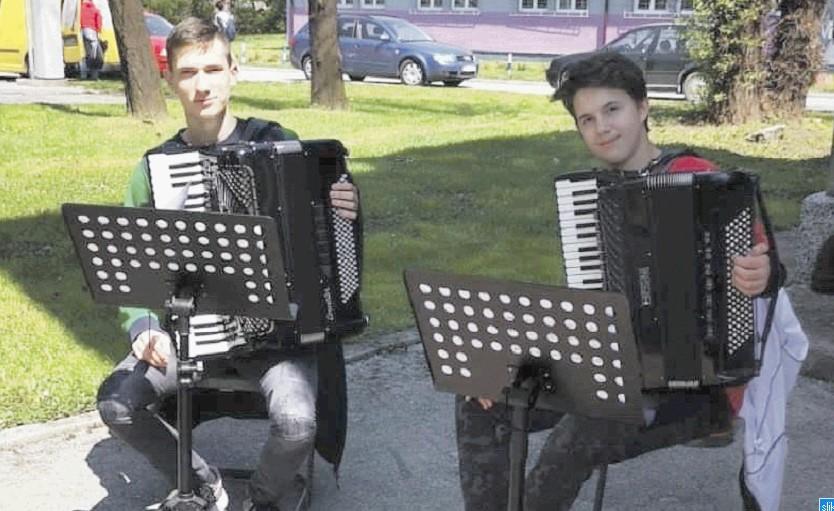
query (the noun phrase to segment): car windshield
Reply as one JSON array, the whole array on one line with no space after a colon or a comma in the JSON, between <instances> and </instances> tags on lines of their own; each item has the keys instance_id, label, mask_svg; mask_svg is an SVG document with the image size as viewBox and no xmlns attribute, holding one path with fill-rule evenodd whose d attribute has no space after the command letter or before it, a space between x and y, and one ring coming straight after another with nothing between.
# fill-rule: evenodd
<instances>
[{"instance_id":1,"label":"car windshield","mask_svg":"<svg viewBox=\"0 0 834 511\"><path fill-rule=\"evenodd\" d=\"M403 20L389 20L385 20L389 28L393 30L397 39L402 42L432 41L433 39L417 27Z\"/></svg>"},{"instance_id":2,"label":"car windshield","mask_svg":"<svg viewBox=\"0 0 834 511\"><path fill-rule=\"evenodd\" d=\"M633 31L625 34L621 37L611 42L608 46L609 49L620 52L631 53L640 53L647 50L653 41L656 31L654 28L648 28Z\"/></svg>"},{"instance_id":3,"label":"car windshield","mask_svg":"<svg viewBox=\"0 0 834 511\"><path fill-rule=\"evenodd\" d=\"M145 23L150 36L154 36L167 37L173 29L173 25L163 18L159 16L151 15L147 15L145 18Z\"/></svg>"}]
</instances>

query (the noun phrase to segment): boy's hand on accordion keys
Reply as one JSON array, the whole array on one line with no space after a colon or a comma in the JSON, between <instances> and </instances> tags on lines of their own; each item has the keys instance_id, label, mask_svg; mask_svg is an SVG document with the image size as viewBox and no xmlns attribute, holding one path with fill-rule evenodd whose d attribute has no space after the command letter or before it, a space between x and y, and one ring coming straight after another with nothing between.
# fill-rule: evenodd
<instances>
[{"instance_id":1,"label":"boy's hand on accordion keys","mask_svg":"<svg viewBox=\"0 0 834 511\"><path fill-rule=\"evenodd\" d=\"M132 350L135 357L155 367L166 367L172 351L171 339L167 333L154 330L146 330L139 334L134 341L132 345Z\"/></svg>"},{"instance_id":2,"label":"boy's hand on accordion keys","mask_svg":"<svg viewBox=\"0 0 834 511\"><path fill-rule=\"evenodd\" d=\"M358 193L357 189L352 183L344 182L338 182L331 185L330 197L332 206L340 216L350 220L356 220L358 213Z\"/></svg>"},{"instance_id":3,"label":"boy's hand on accordion keys","mask_svg":"<svg viewBox=\"0 0 834 511\"><path fill-rule=\"evenodd\" d=\"M732 272L732 282L735 287L744 294L749 297L753 297L762 293L767 287L771 272L770 259L767 253L769 248L767 243L759 243L750 250L746 256L736 256L733 260L734 264Z\"/></svg>"}]
</instances>

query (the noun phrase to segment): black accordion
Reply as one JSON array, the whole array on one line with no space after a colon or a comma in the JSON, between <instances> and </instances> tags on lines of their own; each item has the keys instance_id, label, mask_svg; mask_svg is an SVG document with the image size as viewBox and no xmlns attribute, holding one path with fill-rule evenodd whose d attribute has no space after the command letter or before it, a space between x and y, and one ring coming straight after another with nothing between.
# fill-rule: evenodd
<instances>
[{"instance_id":1,"label":"black accordion","mask_svg":"<svg viewBox=\"0 0 834 511\"><path fill-rule=\"evenodd\" d=\"M624 294L630 304L631 318L641 360L644 389L679 389L742 383L757 375L760 367L760 342L755 329L753 300L745 296L732 285L731 274L734 256L746 254L753 245L757 206L758 177L742 172L669 173L642 176L636 173L621 174L603 171L587 171L558 176L555 180L559 227L568 287L608 290Z\"/></svg>"},{"instance_id":2,"label":"black accordion","mask_svg":"<svg viewBox=\"0 0 834 511\"><path fill-rule=\"evenodd\" d=\"M363 240L361 222L342 218L330 205L329 193L333 182L352 182L346 164L347 151L338 140L236 143L170 153L153 153L147 155L152 196L155 208L269 216L276 219L281 241L286 284L296 321L278 322L261 318L198 315L192 318L191 336L197 349L196 356L226 352L240 345L266 342L285 347L313 344L360 331L368 324L360 303Z\"/></svg>"}]
</instances>

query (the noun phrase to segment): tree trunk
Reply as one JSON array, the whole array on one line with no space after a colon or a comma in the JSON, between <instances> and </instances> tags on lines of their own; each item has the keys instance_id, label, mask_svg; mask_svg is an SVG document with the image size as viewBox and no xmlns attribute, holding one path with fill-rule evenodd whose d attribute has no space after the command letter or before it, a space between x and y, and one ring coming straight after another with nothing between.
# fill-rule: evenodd
<instances>
[{"instance_id":1,"label":"tree trunk","mask_svg":"<svg viewBox=\"0 0 834 511\"><path fill-rule=\"evenodd\" d=\"M348 100L346 95L340 67L341 59L337 34L337 0L309 0L309 25L312 54L311 98L311 104L333 109L346 109L348 105Z\"/></svg>"},{"instance_id":2,"label":"tree trunk","mask_svg":"<svg viewBox=\"0 0 834 511\"><path fill-rule=\"evenodd\" d=\"M822 63L821 20L825 6L825 0L782 0L779 5L781 15L773 35L773 47L767 73L765 102L769 114L776 117L788 118L800 115L804 110L808 92Z\"/></svg>"},{"instance_id":3,"label":"tree trunk","mask_svg":"<svg viewBox=\"0 0 834 511\"><path fill-rule=\"evenodd\" d=\"M739 31L729 37L735 39L734 43L727 41L727 48L735 53L734 62L731 66L732 72L728 74L725 86L726 96L726 101L716 113L717 120L734 124L758 120L762 117L762 86L761 73L764 63L761 41L761 23L762 17L757 15L755 8L749 17L744 17L736 21ZM716 37L728 37L718 26Z\"/></svg>"},{"instance_id":4,"label":"tree trunk","mask_svg":"<svg viewBox=\"0 0 834 511\"><path fill-rule=\"evenodd\" d=\"M832 142L828 165L829 167L829 178L828 189L827 191L828 195L834 197L834 130L832 133Z\"/></svg>"},{"instance_id":5,"label":"tree trunk","mask_svg":"<svg viewBox=\"0 0 834 511\"><path fill-rule=\"evenodd\" d=\"M158 69L153 56L148 33L144 21L143 7L140 0L112 0L110 4L118 48L121 59L121 68L124 81L128 112L133 116L145 119L156 119L166 117L167 112Z\"/></svg>"}]
</instances>

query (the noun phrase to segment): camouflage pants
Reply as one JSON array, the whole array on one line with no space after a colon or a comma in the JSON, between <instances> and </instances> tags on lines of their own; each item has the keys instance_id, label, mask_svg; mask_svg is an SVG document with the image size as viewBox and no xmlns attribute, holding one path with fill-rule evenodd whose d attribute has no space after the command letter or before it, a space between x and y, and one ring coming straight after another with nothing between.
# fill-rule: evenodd
<instances>
[{"instance_id":1,"label":"camouflage pants","mask_svg":"<svg viewBox=\"0 0 834 511\"><path fill-rule=\"evenodd\" d=\"M525 479L525 511L560 511L569 510L584 483L597 466L625 460L653 450L678 444L706 435L715 429L711 424L709 400L702 403L690 403L683 416L676 410L670 410L674 419L668 421L669 414L659 410L657 419L651 427L632 425L534 409L530 414L530 432L552 428L534 466ZM466 401L459 396L456 402L456 421L460 478L466 511L506 511L509 486L509 449L510 433L508 408L499 403L488 411L483 410L476 400Z\"/></svg>"}]
</instances>

